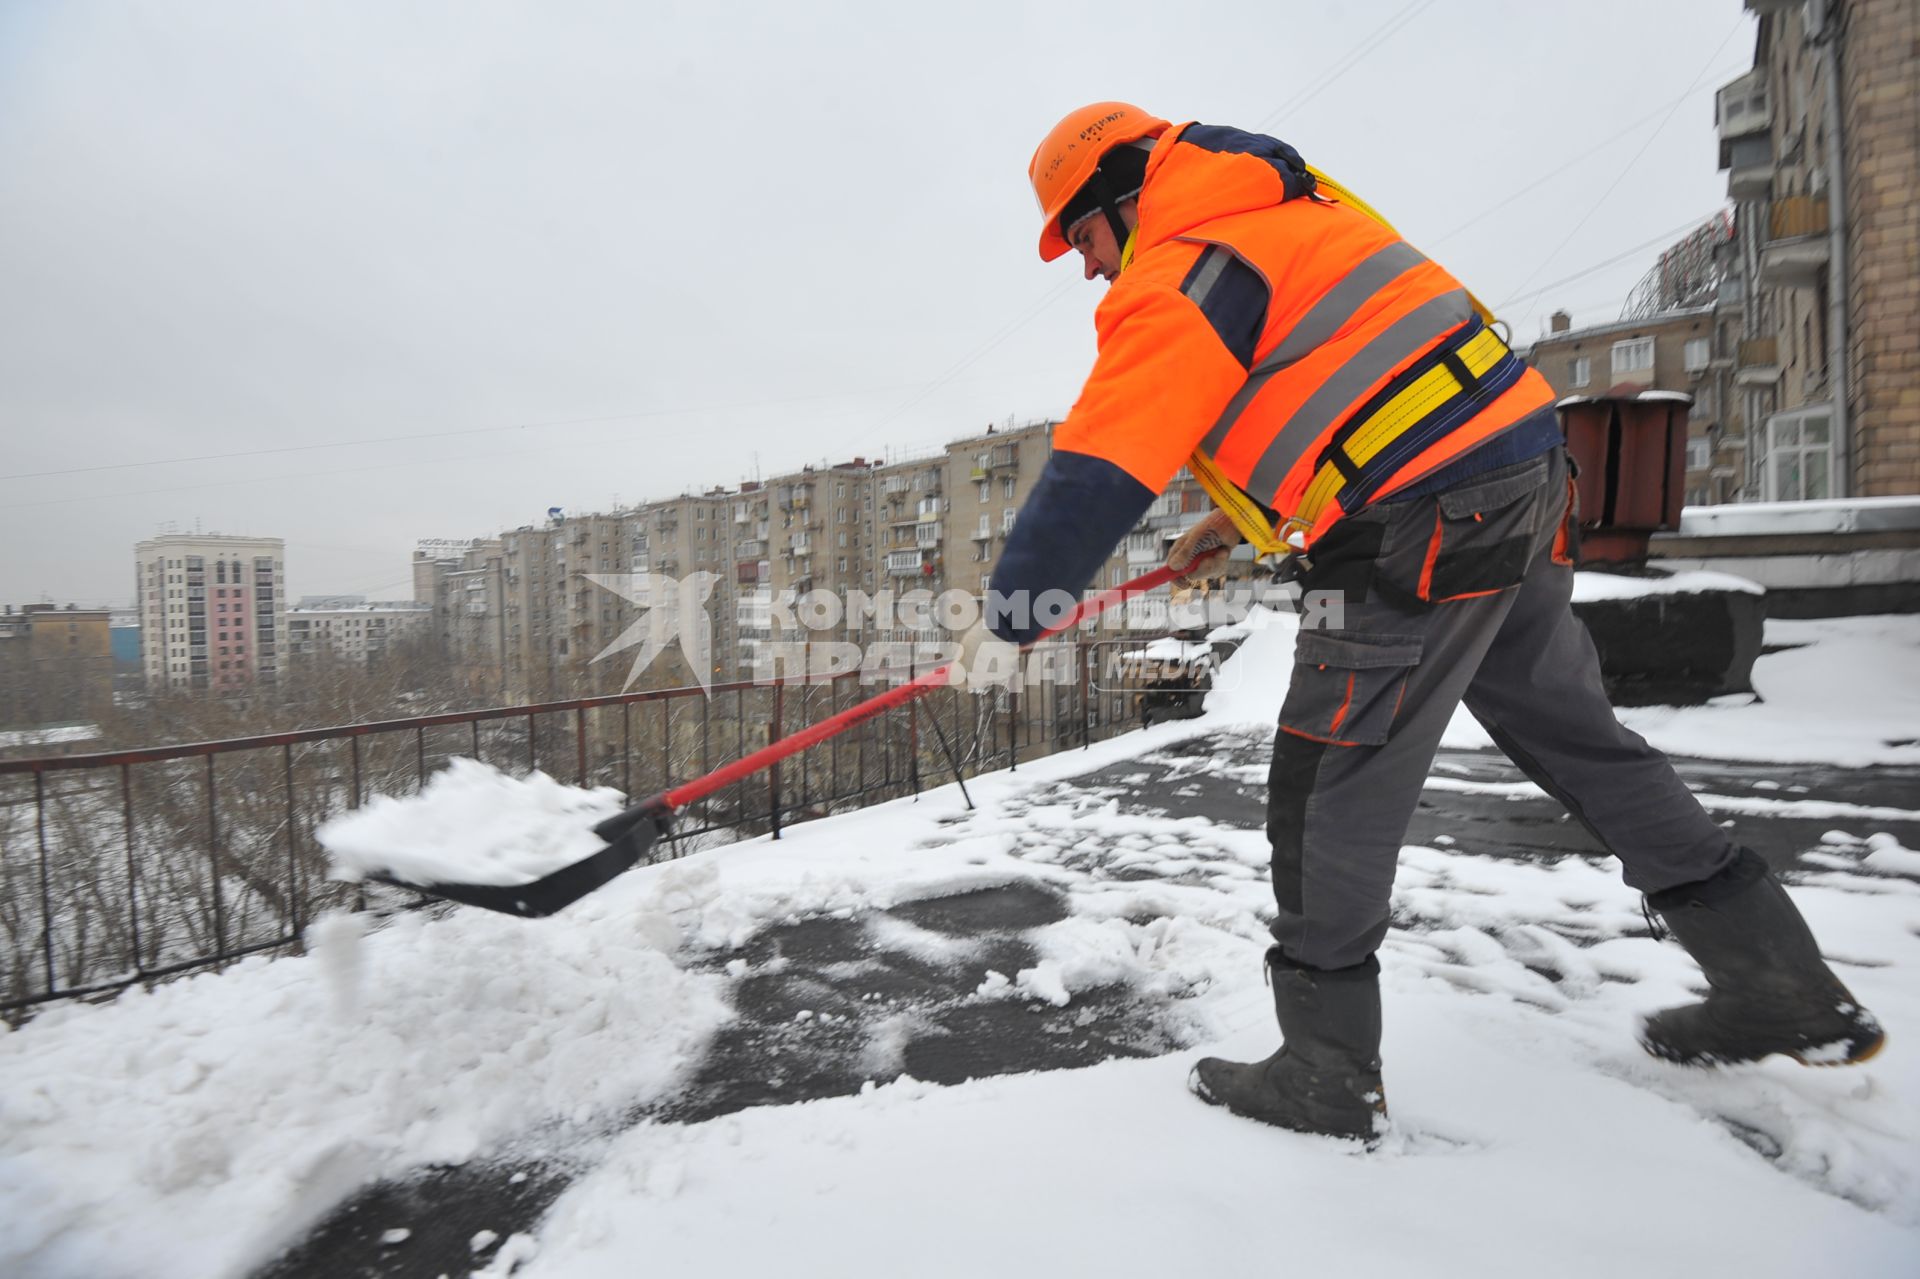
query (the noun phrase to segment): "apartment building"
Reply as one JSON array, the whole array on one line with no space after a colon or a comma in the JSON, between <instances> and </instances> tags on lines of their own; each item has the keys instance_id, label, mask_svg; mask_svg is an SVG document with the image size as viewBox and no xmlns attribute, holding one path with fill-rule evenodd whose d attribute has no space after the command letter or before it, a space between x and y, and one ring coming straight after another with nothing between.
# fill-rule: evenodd
<instances>
[{"instance_id":1,"label":"apartment building","mask_svg":"<svg viewBox=\"0 0 1920 1279\"><path fill-rule=\"evenodd\" d=\"M954 539L949 519L950 461L946 448L895 460L874 470L876 506L872 536L878 589L892 592L896 601L920 591L936 598L952 585L947 562L963 544ZM920 626L889 625L882 628L878 638L894 641L938 642L942 637L929 611ZM889 621L903 621L898 609Z\"/></svg>"},{"instance_id":2,"label":"apartment building","mask_svg":"<svg viewBox=\"0 0 1920 1279\"><path fill-rule=\"evenodd\" d=\"M431 634L435 620L435 606L426 602L368 602L364 596L306 596L287 611L288 654L290 667L296 667L305 659L325 657L365 665L405 639Z\"/></svg>"},{"instance_id":3,"label":"apartment building","mask_svg":"<svg viewBox=\"0 0 1920 1279\"><path fill-rule=\"evenodd\" d=\"M1911 0L1745 0L1759 16L1753 67L1717 93L1718 158L1737 212L1716 316L1722 353L1730 359L1746 435L1743 497L1782 500L1920 493L1920 203L1912 198L1920 173L1920 10Z\"/></svg>"},{"instance_id":4,"label":"apartment building","mask_svg":"<svg viewBox=\"0 0 1920 1279\"><path fill-rule=\"evenodd\" d=\"M501 538L460 540L423 540L417 544L413 560L414 598L430 606L430 631L459 680L473 692L506 699L506 603L504 591L504 543Z\"/></svg>"},{"instance_id":5,"label":"apartment building","mask_svg":"<svg viewBox=\"0 0 1920 1279\"><path fill-rule=\"evenodd\" d=\"M694 583L704 591L713 662L708 679L729 679L735 676L728 659L738 646L738 600L741 594L735 545L749 542L754 523L740 520L736 495L721 487L698 494L687 494L642 505L624 515L628 549L627 572L637 575L657 575ZM676 647L659 656L645 673L648 684L688 683L696 674L687 666L685 648ZM629 605L622 628L639 618L649 602L643 591ZM603 665L616 669L622 686L631 670L631 661L609 657Z\"/></svg>"},{"instance_id":6,"label":"apartment building","mask_svg":"<svg viewBox=\"0 0 1920 1279\"><path fill-rule=\"evenodd\" d=\"M1051 453L1051 421L985 431L918 456L881 464L864 458L803 468L767 479L659 500L613 514L552 518L545 527L524 526L483 543L423 543L415 558L416 595L432 603L433 629L453 660L469 664L477 687L498 687L507 698L540 700L622 689L632 668L630 660L595 658L651 605L594 584L589 575L665 576L684 583L705 572L714 679L752 678L769 642L848 639L943 640L937 626L915 630L843 613L803 634L775 629L776 609L817 590L849 605L857 592L877 601L885 591L982 594L1005 540ZM1183 471L1125 545L1118 547L1092 587L1112 587L1161 561L1167 543L1211 508L1199 486ZM694 678L681 647L669 646L643 673L644 686L684 685ZM1168 592L1165 587L1129 613L1137 626L1164 625Z\"/></svg>"},{"instance_id":7,"label":"apartment building","mask_svg":"<svg viewBox=\"0 0 1920 1279\"><path fill-rule=\"evenodd\" d=\"M112 701L114 665L108 610L37 603L17 607L9 605L0 614L0 727L34 727L91 718Z\"/></svg>"},{"instance_id":8,"label":"apartment building","mask_svg":"<svg viewBox=\"0 0 1920 1279\"><path fill-rule=\"evenodd\" d=\"M872 597L877 591L885 570L880 555L876 466L863 457L846 462L809 468L768 479L768 588L770 601L820 590L845 601L855 590ZM842 640L853 630L844 615L831 626L811 627L804 639Z\"/></svg>"},{"instance_id":9,"label":"apartment building","mask_svg":"<svg viewBox=\"0 0 1920 1279\"><path fill-rule=\"evenodd\" d=\"M1558 396L1630 395L1654 389L1687 393L1694 398L1689 417L1685 479L1687 503L1701 505L1738 500L1744 481L1743 431L1738 413L1731 419L1722 416L1734 389L1729 361L1715 359L1715 307L1712 303L1655 315L1574 329L1571 316L1562 310L1550 318L1550 333L1519 354L1544 376Z\"/></svg>"},{"instance_id":10,"label":"apartment building","mask_svg":"<svg viewBox=\"0 0 1920 1279\"><path fill-rule=\"evenodd\" d=\"M281 675L287 636L283 539L209 534L170 534L139 542L135 548L137 605L142 629L143 666L149 688L174 687L237 693L253 683L275 684Z\"/></svg>"},{"instance_id":11,"label":"apartment building","mask_svg":"<svg viewBox=\"0 0 1920 1279\"><path fill-rule=\"evenodd\" d=\"M951 442L946 447L947 489L944 538L952 549L946 557L948 586L977 596L990 587L992 567L1012 530L1018 512L1042 472L1051 451L1052 422L1041 422L1013 428L989 428L982 434Z\"/></svg>"}]
</instances>

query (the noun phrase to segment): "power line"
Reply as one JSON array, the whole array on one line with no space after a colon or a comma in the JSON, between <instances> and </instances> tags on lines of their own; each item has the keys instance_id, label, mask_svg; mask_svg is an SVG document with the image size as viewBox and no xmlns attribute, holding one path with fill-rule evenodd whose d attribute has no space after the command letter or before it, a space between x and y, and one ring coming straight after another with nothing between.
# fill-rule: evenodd
<instances>
[{"instance_id":1,"label":"power line","mask_svg":"<svg viewBox=\"0 0 1920 1279\"><path fill-rule=\"evenodd\" d=\"M1700 85L1726 46L1745 25L1745 16L1743 12L1689 84L1681 99L1672 104L1661 123L1627 162L1599 198L1589 203L1585 212L1569 231L1559 245L1528 274L1519 287L1521 291L1573 241L1579 232L1620 185L1677 112L1680 103ZM1508 302L1502 302L1495 310L1503 310ZM1529 295L1516 291L1516 297Z\"/></svg>"},{"instance_id":2,"label":"power line","mask_svg":"<svg viewBox=\"0 0 1920 1279\"><path fill-rule=\"evenodd\" d=\"M1639 128L1665 111L1714 86L1711 81L1647 113L1616 133L1508 195L1442 235L1430 240L1423 238L1423 243L1436 247L1456 237L1507 206Z\"/></svg>"},{"instance_id":3,"label":"power line","mask_svg":"<svg viewBox=\"0 0 1920 1279\"><path fill-rule=\"evenodd\" d=\"M1526 293L1513 295L1502 301L1495 310L1503 310L1513 302L1532 299L1561 286L1597 273L1651 247L1668 243L1675 237L1697 226L1714 215L1710 213L1694 218L1669 231L1664 232L1578 272L1548 283Z\"/></svg>"},{"instance_id":4,"label":"power line","mask_svg":"<svg viewBox=\"0 0 1920 1279\"><path fill-rule=\"evenodd\" d=\"M1261 131L1283 116L1308 102L1349 71L1375 49L1396 35L1432 4L1434 0L1413 0L1383 23L1302 90L1261 120L1253 132Z\"/></svg>"}]
</instances>

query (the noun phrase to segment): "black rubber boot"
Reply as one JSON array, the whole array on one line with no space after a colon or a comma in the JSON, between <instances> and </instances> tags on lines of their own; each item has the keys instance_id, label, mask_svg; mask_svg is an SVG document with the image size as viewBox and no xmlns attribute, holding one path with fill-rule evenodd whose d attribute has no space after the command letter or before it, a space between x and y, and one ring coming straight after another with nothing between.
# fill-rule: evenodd
<instances>
[{"instance_id":1,"label":"black rubber boot","mask_svg":"<svg viewBox=\"0 0 1920 1279\"><path fill-rule=\"evenodd\" d=\"M1648 901L1701 968L1711 989L1703 1002L1663 1010L1646 1019L1640 1036L1644 1048L1656 1057L1690 1066L1748 1062L1781 1052L1807 1065L1838 1065L1865 1061L1883 1046L1884 1030L1828 968L1806 923L1764 861L1750 849L1741 848L1735 863L1711 879L1650 895Z\"/></svg>"},{"instance_id":2,"label":"black rubber boot","mask_svg":"<svg viewBox=\"0 0 1920 1279\"><path fill-rule=\"evenodd\" d=\"M1291 964L1275 949L1268 951L1267 964L1284 1045L1274 1054L1261 1062L1241 1064L1214 1058L1201 1059L1190 1074L1189 1087L1201 1099L1249 1118L1300 1132L1374 1142L1386 1128L1387 1117L1379 1056L1381 1021L1377 957L1341 970L1311 970Z\"/></svg>"}]
</instances>

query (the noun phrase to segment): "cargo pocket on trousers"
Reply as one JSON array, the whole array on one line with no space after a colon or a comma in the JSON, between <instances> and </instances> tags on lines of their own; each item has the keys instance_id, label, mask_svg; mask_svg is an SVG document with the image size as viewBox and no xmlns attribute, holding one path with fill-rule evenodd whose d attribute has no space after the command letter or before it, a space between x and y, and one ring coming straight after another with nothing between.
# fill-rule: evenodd
<instances>
[{"instance_id":1,"label":"cargo pocket on trousers","mask_svg":"<svg viewBox=\"0 0 1920 1279\"><path fill-rule=\"evenodd\" d=\"M1297 736L1336 745L1375 746L1388 742L1412 668L1421 661L1422 643L1418 637L1303 632L1298 636L1292 680L1281 711L1280 729Z\"/></svg>"},{"instance_id":2,"label":"cargo pocket on trousers","mask_svg":"<svg viewBox=\"0 0 1920 1279\"><path fill-rule=\"evenodd\" d=\"M1547 471L1546 457L1518 472L1446 490L1434 498L1434 523L1425 544L1412 591L1422 602L1435 603L1497 593L1520 584L1534 555L1540 505Z\"/></svg>"}]
</instances>

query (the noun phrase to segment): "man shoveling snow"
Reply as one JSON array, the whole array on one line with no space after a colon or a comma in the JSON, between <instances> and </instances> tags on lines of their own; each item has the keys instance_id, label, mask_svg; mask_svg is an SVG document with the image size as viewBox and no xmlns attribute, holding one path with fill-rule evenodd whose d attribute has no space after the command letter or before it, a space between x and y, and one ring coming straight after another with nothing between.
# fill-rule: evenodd
<instances>
[{"instance_id":1,"label":"man shoveling snow","mask_svg":"<svg viewBox=\"0 0 1920 1279\"><path fill-rule=\"evenodd\" d=\"M1616 721L1591 642L1570 608L1577 511L1550 387L1506 347L1489 315L1455 279L1279 140L1220 126L1173 123L1112 101L1067 115L1037 148L1028 173L1043 213L1042 260L1080 251L1087 276L1112 283L1097 315L1099 358L995 567L987 617L963 638L960 666L973 673L1017 670L1019 601L1082 588L1179 469L1188 467L1220 508L1174 545L1167 567L1197 577L1244 539L1263 554L1299 554L1302 587L1345 604L1336 628L1301 633L1270 770L1268 824L1277 912L1267 961L1284 1045L1262 1062L1199 1061L1190 1084L1203 1099L1255 1119L1306 1132L1372 1140L1385 1124L1378 961L1400 847L1446 723L1463 701L1517 765L1583 822L1701 966L1711 990L1704 1002L1651 1016L1641 1034L1649 1053L1688 1065L1750 1061L1778 1052L1818 1065L1866 1060L1882 1043L1882 1029L1828 969L1806 924L1758 854L1732 844L1656 750Z\"/></svg>"}]
</instances>

